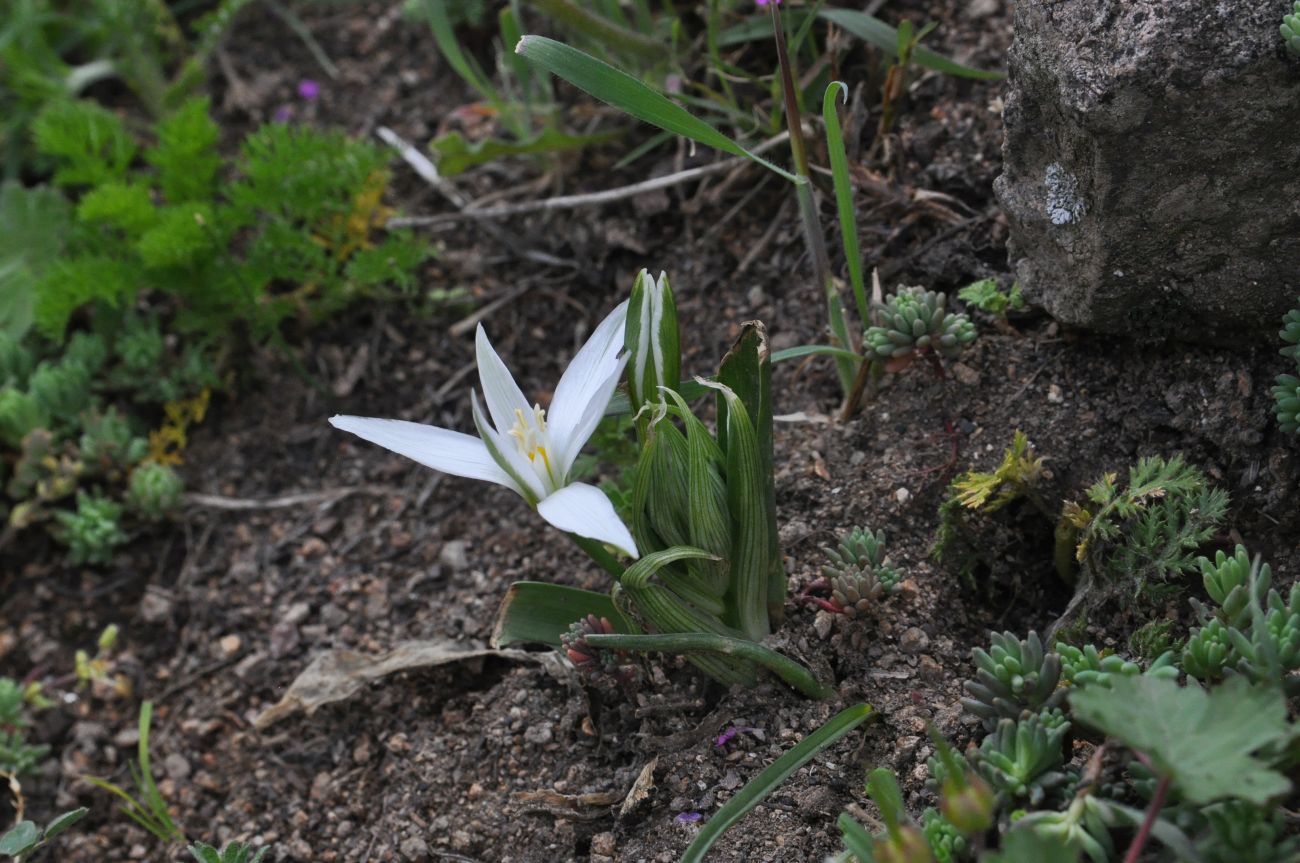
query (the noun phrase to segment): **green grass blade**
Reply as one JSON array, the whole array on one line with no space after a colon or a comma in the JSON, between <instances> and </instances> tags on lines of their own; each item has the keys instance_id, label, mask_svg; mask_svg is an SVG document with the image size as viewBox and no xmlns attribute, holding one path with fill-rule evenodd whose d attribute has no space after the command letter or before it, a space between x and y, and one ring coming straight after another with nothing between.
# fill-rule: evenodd
<instances>
[{"instance_id":1,"label":"green grass blade","mask_svg":"<svg viewBox=\"0 0 1300 863\"><path fill-rule=\"evenodd\" d=\"M876 713L870 705L863 703L845 709L803 740L747 784L720 809L704 826L691 843L682 858L682 863L700 863L711 846L724 832L760 803L788 777L818 754Z\"/></svg>"},{"instance_id":2,"label":"green grass blade","mask_svg":"<svg viewBox=\"0 0 1300 863\"><path fill-rule=\"evenodd\" d=\"M818 16L832 23L883 51L892 58L898 58L898 31L879 19L860 11L848 9L831 8L819 10ZM917 46L911 58L917 65L950 75L981 80L1000 80L1006 77L1004 72L981 70L966 66L949 59L928 48Z\"/></svg>"},{"instance_id":3,"label":"green grass blade","mask_svg":"<svg viewBox=\"0 0 1300 863\"><path fill-rule=\"evenodd\" d=\"M852 188L845 147L836 104L837 94L847 98L847 88L842 82L832 81L825 91L822 108L843 248L859 317L859 325L865 329L869 321L869 308L863 274Z\"/></svg>"},{"instance_id":4,"label":"green grass blade","mask_svg":"<svg viewBox=\"0 0 1300 863\"><path fill-rule=\"evenodd\" d=\"M840 347L828 345L801 345L774 352L771 356L771 363L777 363L812 355L824 355L859 363L863 358L849 350Z\"/></svg>"},{"instance_id":5,"label":"green grass blade","mask_svg":"<svg viewBox=\"0 0 1300 863\"><path fill-rule=\"evenodd\" d=\"M445 0L416 0L407 5L408 14L420 19L429 25L439 50L456 73L485 100L497 104L502 101L500 95L477 63L463 53L446 10Z\"/></svg>"},{"instance_id":6,"label":"green grass blade","mask_svg":"<svg viewBox=\"0 0 1300 863\"><path fill-rule=\"evenodd\" d=\"M634 632L607 594L554 584L524 581L512 584L501 603L490 643L494 649L528 642L545 644L557 649L561 646L560 635L568 630L569 625L591 614L608 619L617 632Z\"/></svg>"},{"instance_id":7,"label":"green grass blade","mask_svg":"<svg viewBox=\"0 0 1300 863\"><path fill-rule=\"evenodd\" d=\"M657 127L733 155L746 157L793 182L795 176L751 152L639 80L604 62L575 48L545 37L526 34L515 49L519 54L592 96L634 117Z\"/></svg>"}]
</instances>

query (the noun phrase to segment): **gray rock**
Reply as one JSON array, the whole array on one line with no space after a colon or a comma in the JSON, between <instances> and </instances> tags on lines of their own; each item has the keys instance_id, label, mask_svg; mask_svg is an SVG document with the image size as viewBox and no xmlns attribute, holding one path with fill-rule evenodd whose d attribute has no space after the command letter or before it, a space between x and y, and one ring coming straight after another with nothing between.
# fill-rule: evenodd
<instances>
[{"instance_id":1,"label":"gray rock","mask_svg":"<svg viewBox=\"0 0 1300 863\"><path fill-rule=\"evenodd\" d=\"M1300 288L1300 172L1300 60L1286 56L1277 28L1287 3L1240 0L1054 0L1017 2L1005 112L1004 172L994 186L1012 224L1010 252L1026 296L1066 323L1110 332L1169 335L1188 339L1273 330Z\"/></svg>"}]
</instances>

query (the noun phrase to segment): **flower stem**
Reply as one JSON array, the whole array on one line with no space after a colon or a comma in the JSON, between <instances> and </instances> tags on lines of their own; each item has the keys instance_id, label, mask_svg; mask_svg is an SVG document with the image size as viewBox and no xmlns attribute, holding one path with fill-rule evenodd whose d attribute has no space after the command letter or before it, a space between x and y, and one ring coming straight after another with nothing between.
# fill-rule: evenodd
<instances>
[{"instance_id":1,"label":"flower stem","mask_svg":"<svg viewBox=\"0 0 1300 863\"><path fill-rule=\"evenodd\" d=\"M1170 777L1162 776L1158 783L1144 819L1137 833L1132 840L1124 859L1124 863L1136 863L1149 837L1152 828L1165 799L1170 785Z\"/></svg>"},{"instance_id":2,"label":"flower stem","mask_svg":"<svg viewBox=\"0 0 1300 863\"><path fill-rule=\"evenodd\" d=\"M834 692L819 682L808 669L795 661L755 642L709 633L697 632L644 635L607 634L586 636L586 640L594 647L643 652L661 652L678 654L693 653L714 653L748 660L763 666L804 695L817 699L825 699Z\"/></svg>"},{"instance_id":3,"label":"flower stem","mask_svg":"<svg viewBox=\"0 0 1300 863\"><path fill-rule=\"evenodd\" d=\"M848 332L842 299L833 278L810 175L809 165L792 65L788 51L779 3L770 4L782 84L784 107L789 128L797 198L805 242L812 260L815 277L824 290L827 301L830 332L838 346L852 351L854 346ZM842 391L847 397L857 370L849 359L837 359L836 364Z\"/></svg>"}]
</instances>

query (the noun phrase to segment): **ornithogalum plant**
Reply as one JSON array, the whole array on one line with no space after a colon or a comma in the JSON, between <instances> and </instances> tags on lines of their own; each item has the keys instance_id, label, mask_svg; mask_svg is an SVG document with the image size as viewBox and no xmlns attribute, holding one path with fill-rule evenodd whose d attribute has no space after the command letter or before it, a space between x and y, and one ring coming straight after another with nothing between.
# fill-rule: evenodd
<instances>
[{"instance_id":1,"label":"ornithogalum plant","mask_svg":"<svg viewBox=\"0 0 1300 863\"><path fill-rule=\"evenodd\" d=\"M635 558L638 550L632 536L605 494L596 487L570 480L574 461L599 422L622 375L627 359L623 349L628 303L624 302L606 317L575 356L556 387L549 412L527 400L491 344L481 323L476 334L476 358L487 414L482 409L476 392L471 395L473 414L479 437L428 425L399 420L343 416L331 417L330 424L440 471L505 486L522 496L548 523L572 535L584 549L609 570L622 571L603 543Z\"/></svg>"},{"instance_id":2,"label":"ornithogalum plant","mask_svg":"<svg viewBox=\"0 0 1300 863\"><path fill-rule=\"evenodd\" d=\"M772 418L769 357L764 329L757 321L746 324L739 339L723 360L716 378L684 386L680 380L680 352L675 307L667 278L642 271L634 283L626 324L628 395L641 452L636 468L630 520L640 558L618 574L610 595L524 582L514 586L502 607L495 642L545 641L583 659L581 667L597 671L611 664L595 660L599 650L681 652L713 678L725 683L754 683L758 665L765 666L808 695L822 695L822 688L803 667L758 644L780 619L788 585L777 541L772 460ZM692 411L682 391L716 393L718 425L712 432Z\"/></svg>"}]
</instances>

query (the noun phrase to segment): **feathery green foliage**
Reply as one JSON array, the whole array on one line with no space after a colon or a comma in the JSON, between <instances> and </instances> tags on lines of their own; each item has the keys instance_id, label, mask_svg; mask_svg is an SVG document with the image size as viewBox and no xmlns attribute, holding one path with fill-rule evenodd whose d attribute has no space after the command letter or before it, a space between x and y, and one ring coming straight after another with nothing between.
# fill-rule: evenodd
<instances>
[{"instance_id":1,"label":"feathery green foliage","mask_svg":"<svg viewBox=\"0 0 1300 863\"><path fill-rule=\"evenodd\" d=\"M1083 566L1086 575L1105 585L1130 585L1138 593L1151 581L1163 582L1194 569L1196 549L1212 536L1222 520L1228 504L1227 492L1209 485L1201 472L1178 455L1167 460L1159 457L1143 458L1129 471L1126 484L1118 484L1116 474L1108 473L1085 492L1092 510L1075 503L1066 503L1061 521L1076 532L1073 538L1076 560Z\"/></svg>"}]
</instances>

